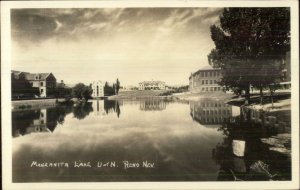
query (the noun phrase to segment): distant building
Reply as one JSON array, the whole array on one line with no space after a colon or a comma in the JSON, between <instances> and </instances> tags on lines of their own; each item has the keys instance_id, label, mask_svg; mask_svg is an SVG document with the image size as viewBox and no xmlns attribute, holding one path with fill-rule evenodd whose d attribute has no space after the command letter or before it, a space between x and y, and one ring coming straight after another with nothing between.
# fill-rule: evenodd
<instances>
[{"instance_id":1,"label":"distant building","mask_svg":"<svg viewBox=\"0 0 300 190\"><path fill-rule=\"evenodd\" d=\"M12 71L12 77L14 77L16 79L22 79L27 80L31 85L32 83L32 87L36 87L38 88L40 93L40 97L46 97L50 95L50 93L48 93L48 90L55 88L56 84L56 79L52 73L32 73L17 71Z\"/></svg>"},{"instance_id":2,"label":"distant building","mask_svg":"<svg viewBox=\"0 0 300 190\"><path fill-rule=\"evenodd\" d=\"M218 83L220 81L221 77L221 71L220 69L216 69L210 68L212 69L201 69L194 73L191 73L190 77L189 78L189 91L194 92L207 92L220 91L224 90L222 88Z\"/></svg>"},{"instance_id":3,"label":"distant building","mask_svg":"<svg viewBox=\"0 0 300 190\"><path fill-rule=\"evenodd\" d=\"M164 90L166 89L166 85L165 82L159 81L143 81L145 82L140 82L139 85L139 90Z\"/></svg>"},{"instance_id":4,"label":"distant building","mask_svg":"<svg viewBox=\"0 0 300 190\"><path fill-rule=\"evenodd\" d=\"M101 81L94 81L92 84L92 96L93 98L97 98L104 97L104 89L105 83Z\"/></svg>"}]
</instances>

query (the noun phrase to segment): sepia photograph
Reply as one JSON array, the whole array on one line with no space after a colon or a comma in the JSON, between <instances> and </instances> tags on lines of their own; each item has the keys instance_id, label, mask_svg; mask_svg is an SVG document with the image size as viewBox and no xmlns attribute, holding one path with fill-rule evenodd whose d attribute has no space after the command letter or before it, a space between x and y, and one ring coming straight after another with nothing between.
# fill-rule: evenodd
<instances>
[{"instance_id":1,"label":"sepia photograph","mask_svg":"<svg viewBox=\"0 0 300 190\"><path fill-rule=\"evenodd\" d=\"M299 187L299 81L298 29L298 7L298 2L292 0L273 5L272 1L258 2L247 5L239 0L231 5L223 1L219 4L183 2L177 6L170 4L136 4L95 2L97 6L77 5L73 6L50 2L42 4L1 3L1 75L2 161L6 189L28 189L30 184L47 189L63 188L68 189L87 188L86 184L94 184L93 188L102 188L101 184L111 184L121 188L137 182L150 182L150 186L132 187L149 189L154 184L170 185L167 189L182 188L205 188L201 182L209 182L207 188L236 188L243 182L246 189L252 184L255 189L263 188L259 184L275 183L274 188L288 187L292 189ZM184 182L188 186L178 186L175 182ZM223 186L222 182L230 182L230 186Z\"/></svg>"}]
</instances>

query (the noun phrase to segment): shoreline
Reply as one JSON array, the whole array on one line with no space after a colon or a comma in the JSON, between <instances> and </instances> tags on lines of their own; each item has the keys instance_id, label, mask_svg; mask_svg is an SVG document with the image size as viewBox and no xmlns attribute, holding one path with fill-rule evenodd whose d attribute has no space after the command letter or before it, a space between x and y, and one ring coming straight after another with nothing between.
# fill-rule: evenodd
<instances>
[{"instance_id":1,"label":"shoreline","mask_svg":"<svg viewBox=\"0 0 300 190\"><path fill-rule=\"evenodd\" d=\"M14 111L20 111L33 109L37 109L50 107L54 107L60 102L64 102L65 100L64 98L60 98L56 99L57 98L52 98L50 99L40 99L22 100L15 100L11 101L11 110Z\"/></svg>"}]
</instances>

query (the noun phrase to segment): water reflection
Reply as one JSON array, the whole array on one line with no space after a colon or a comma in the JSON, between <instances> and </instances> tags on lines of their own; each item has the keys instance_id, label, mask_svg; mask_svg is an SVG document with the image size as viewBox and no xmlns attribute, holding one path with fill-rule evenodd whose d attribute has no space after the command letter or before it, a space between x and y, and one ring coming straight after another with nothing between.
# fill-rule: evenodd
<instances>
[{"instance_id":1,"label":"water reflection","mask_svg":"<svg viewBox=\"0 0 300 190\"><path fill-rule=\"evenodd\" d=\"M290 111L278 111L270 113L259 110L250 109L246 107L241 107L241 117L250 122L260 124L264 127L271 128L275 130L279 133L290 133L291 125ZM280 115L281 117L278 116Z\"/></svg>"},{"instance_id":2,"label":"water reflection","mask_svg":"<svg viewBox=\"0 0 300 190\"><path fill-rule=\"evenodd\" d=\"M34 110L12 111L12 133L13 137L21 136L32 133L47 132L53 132L58 124L63 124L65 119L66 115L73 113L74 118L81 120L85 119L91 112L95 112L96 115L106 115L112 113L116 113L119 118L121 112L119 102L114 100L96 100L98 101L87 102L73 105L60 106L48 108Z\"/></svg>"},{"instance_id":3,"label":"water reflection","mask_svg":"<svg viewBox=\"0 0 300 190\"><path fill-rule=\"evenodd\" d=\"M115 112L115 114L116 112L118 119L121 113L120 106L120 102L117 100L104 100L103 102L103 106L106 114L112 113ZM97 102L97 108L98 106L98 100ZM98 109L97 110L98 112Z\"/></svg>"},{"instance_id":4,"label":"water reflection","mask_svg":"<svg viewBox=\"0 0 300 190\"><path fill-rule=\"evenodd\" d=\"M269 147L259 139L263 137L267 137L277 133L263 118L260 123L255 121L253 117L257 114L245 109L239 109L227 105L221 101L215 100L204 100L187 104L171 101L149 99L132 101L95 100L74 106L60 106L53 108L12 112L13 121L13 137L33 133L22 137L13 139L13 182L22 182L63 181L67 182L98 181L185 181L248 180L291 180L291 161L286 156L270 151ZM120 166L116 168L100 168L96 167L88 168L35 168L30 166L33 161L41 162L67 162L71 164L79 160L90 163L95 166L99 162L109 162L114 161ZM149 169L143 168L125 169L121 166L123 161L138 162L148 161L155 164L155 168ZM164 110L162 111L144 111L146 110ZM280 124L281 120L274 122ZM261 118L268 116L257 116ZM47 134L54 131L55 133Z\"/></svg>"},{"instance_id":5,"label":"water reflection","mask_svg":"<svg viewBox=\"0 0 300 190\"><path fill-rule=\"evenodd\" d=\"M205 125L213 125L220 124L225 120L232 116L232 107L228 105L221 101L215 100L209 100L205 99L197 102L190 102L190 113L192 118L200 124Z\"/></svg>"},{"instance_id":6,"label":"water reflection","mask_svg":"<svg viewBox=\"0 0 300 190\"><path fill-rule=\"evenodd\" d=\"M212 157L220 166L218 177L218 180L223 181L233 180L238 181L244 180L249 181L276 180L291 180L291 161L289 156L270 150L268 145L262 143L261 138L267 138L278 133L274 129L268 125L265 125L264 120L253 120L253 116L258 114L251 110L242 108L240 116L233 117L223 123L221 127L218 130L222 131L225 136L222 143L218 143L214 149L212 149ZM258 118L267 117L265 113L260 113Z\"/></svg>"},{"instance_id":7,"label":"water reflection","mask_svg":"<svg viewBox=\"0 0 300 190\"><path fill-rule=\"evenodd\" d=\"M167 105L166 101L165 101L161 99L148 99L144 100L141 100L140 103L140 110L145 111L161 111L166 109L166 103Z\"/></svg>"},{"instance_id":8,"label":"water reflection","mask_svg":"<svg viewBox=\"0 0 300 190\"><path fill-rule=\"evenodd\" d=\"M13 137L23 136L24 135L32 133L41 132L53 132L58 124L62 124L64 123L64 119L66 115L72 112L72 107L68 106L64 106L62 107L57 107L44 109L34 110L29 110L12 112L12 133Z\"/></svg>"}]
</instances>

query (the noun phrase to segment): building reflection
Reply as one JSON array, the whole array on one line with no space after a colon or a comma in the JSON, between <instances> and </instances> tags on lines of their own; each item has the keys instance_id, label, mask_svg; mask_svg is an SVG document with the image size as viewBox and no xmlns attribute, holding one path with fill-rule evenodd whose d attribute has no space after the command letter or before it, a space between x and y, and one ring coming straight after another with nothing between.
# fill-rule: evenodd
<instances>
[{"instance_id":1,"label":"building reflection","mask_svg":"<svg viewBox=\"0 0 300 190\"><path fill-rule=\"evenodd\" d=\"M213 125L220 124L231 117L233 112L232 111L232 107L228 105L221 101L213 100L205 100L201 101L195 102L190 102L190 113L192 118L196 121L202 125Z\"/></svg>"},{"instance_id":2,"label":"building reflection","mask_svg":"<svg viewBox=\"0 0 300 190\"><path fill-rule=\"evenodd\" d=\"M140 110L145 111L161 111L166 109L166 101L164 101L160 99L150 99L146 100L141 100L140 103Z\"/></svg>"},{"instance_id":3,"label":"building reflection","mask_svg":"<svg viewBox=\"0 0 300 190\"><path fill-rule=\"evenodd\" d=\"M93 108L95 115L100 116L108 115L108 114L112 113L116 113L118 118L119 118L121 113L120 106L123 104L120 101L116 100L97 100L92 102L93 106Z\"/></svg>"},{"instance_id":4,"label":"building reflection","mask_svg":"<svg viewBox=\"0 0 300 190\"><path fill-rule=\"evenodd\" d=\"M290 112L284 111L283 110L281 114L279 111L271 113L265 112L261 110L250 109L246 107L241 107L241 116L250 122L260 124L264 127L266 127L274 129L278 132L289 133L291 132L291 123Z\"/></svg>"},{"instance_id":5,"label":"building reflection","mask_svg":"<svg viewBox=\"0 0 300 190\"><path fill-rule=\"evenodd\" d=\"M54 131L58 124L62 124L66 115L72 112L72 107L67 107L63 106L65 107L57 107L44 109L34 110L29 110L12 112L12 133L13 137L16 137L26 135L31 133L50 132L50 133Z\"/></svg>"}]
</instances>

